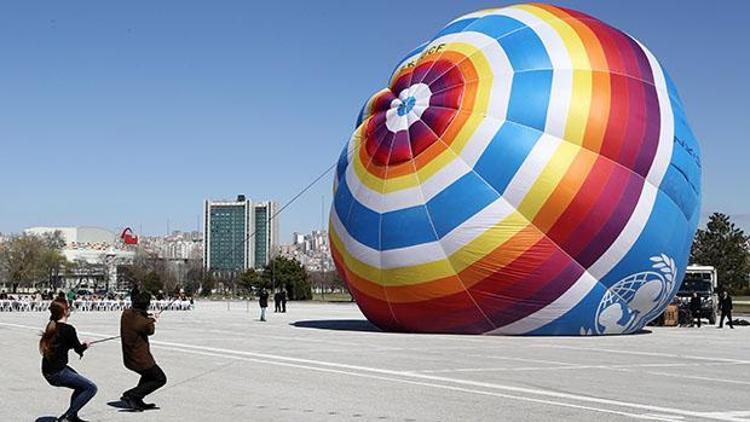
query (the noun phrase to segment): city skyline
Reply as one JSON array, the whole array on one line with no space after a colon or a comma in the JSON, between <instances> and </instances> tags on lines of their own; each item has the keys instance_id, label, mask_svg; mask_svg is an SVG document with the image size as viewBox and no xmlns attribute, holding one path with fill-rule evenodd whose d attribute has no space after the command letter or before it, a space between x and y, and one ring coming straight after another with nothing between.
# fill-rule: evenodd
<instances>
[{"instance_id":1,"label":"city skyline","mask_svg":"<svg viewBox=\"0 0 750 422\"><path fill-rule=\"evenodd\" d=\"M346 2L257 4L226 2L219 7L193 2L106 4L91 2L0 5L0 46L7 60L0 84L0 135L6 148L0 159L0 177L12 181L23 175L22 182L0 184L0 233L18 232L33 226L95 226L113 229L129 226L146 236L165 232L167 227L193 231L201 215L200 204L204 198L232 197L239 191L253 198L274 198L282 206L336 159L364 100L385 85L384 75L407 53L456 16L481 8L508 5L511 1L412 2L398 6L406 16L419 16L407 25L392 16L392 3L352 4ZM750 229L750 198L741 194L750 169L744 165L743 122L747 90L744 73L750 54L739 45L750 30L740 20L750 8L747 2L732 2L731 7L707 8L701 4L672 1L615 3L580 0L555 3L583 10L632 34L654 52L675 81L703 151L703 219L714 210L729 214L746 230ZM332 181L330 173L280 216L281 239L293 233L326 228ZM291 5L298 13L284 13ZM706 77L706 71L722 77Z\"/></svg>"}]
</instances>

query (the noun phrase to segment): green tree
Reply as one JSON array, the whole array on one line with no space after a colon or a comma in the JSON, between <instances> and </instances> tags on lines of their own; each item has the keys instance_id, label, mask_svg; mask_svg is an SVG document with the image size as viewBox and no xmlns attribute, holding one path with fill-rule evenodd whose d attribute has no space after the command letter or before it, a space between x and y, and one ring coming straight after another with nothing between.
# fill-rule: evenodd
<instances>
[{"instance_id":1,"label":"green tree","mask_svg":"<svg viewBox=\"0 0 750 422\"><path fill-rule=\"evenodd\" d=\"M297 260L288 258L281 256L277 256L264 268L261 278L265 280L266 287L282 287L287 290L288 296L290 300L308 300L312 299L312 289L307 272Z\"/></svg>"},{"instance_id":2,"label":"green tree","mask_svg":"<svg viewBox=\"0 0 750 422\"><path fill-rule=\"evenodd\" d=\"M261 277L258 274L254 269L248 269L239 276L238 282L238 286L245 292L250 293L254 290L257 290L264 286L265 280Z\"/></svg>"},{"instance_id":3,"label":"green tree","mask_svg":"<svg viewBox=\"0 0 750 422\"><path fill-rule=\"evenodd\" d=\"M158 292L164 288L164 283L161 275L159 272L152 270L146 274L142 281L142 286L144 291L148 292L154 295Z\"/></svg>"},{"instance_id":4,"label":"green tree","mask_svg":"<svg viewBox=\"0 0 750 422\"><path fill-rule=\"evenodd\" d=\"M710 216L705 229L699 229L696 233L691 251L691 262L695 264L715 266L717 272L720 288L729 290L733 294L740 293L747 289L747 277L750 272L750 249L748 245L750 238L730 220L730 216L720 213L715 213Z\"/></svg>"},{"instance_id":5,"label":"green tree","mask_svg":"<svg viewBox=\"0 0 750 422\"><path fill-rule=\"evenodd\" d=\"M186 295L193 295L197 293L200 289L201 283L203 276L203 272L202 263L198 260L189 260L188 263L188 269L185 276L185 283L184 287Z\"/></svg>"},{"instance_id":6,"label":"green tree","mask_svg":"<svg viewBox=\"0 0 750 422\"><path fill-rule=\"evenodd\" d=\"M213 290L216 286L216 280L211 272L204 272L201 278L200 287L200 294L203 296L210 296Z\"/></svg>"},{"instance_id":7,"label":"green tree","mask_svg":"<svg viewBox=\"0 0 750 422\"><path fill-rule=\"evenodd\" d=\"M40 259L40 265L42 266L42 270L47 276L47 281L50 287L54 289L58 289L61 279L61 273L64 273L68 262L66 258L61 254L59 250L48 248L42 252Z\"/></svg>"}]
</instances>

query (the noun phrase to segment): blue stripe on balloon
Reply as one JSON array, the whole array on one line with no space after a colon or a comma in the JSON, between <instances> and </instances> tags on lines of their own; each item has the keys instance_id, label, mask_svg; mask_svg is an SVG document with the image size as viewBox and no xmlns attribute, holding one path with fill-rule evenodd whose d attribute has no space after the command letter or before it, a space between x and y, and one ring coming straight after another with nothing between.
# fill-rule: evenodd
<instances>
[{"instance_id":1,"label":"blue stripe on balloon","mask_svg":"<svg viewBox=\"0 0 750 422\"><path fill-rule=\"evenodd\" d=\"M485 150L475 166L474 170L497 192L502 194L527 157L542 134L542 132L511 122L505 122Z\"/></svg>"},{"instance_id":2,"label":"blue stripe on balloon","mask_svg":"<svg viewBox=\"0 0 750 422\"><path fill-rule=\"evenodd\" d=\"M349 188L345 178L342 178L334 199L334 205L336 213L339 219L345 226L349 234L360 242L374 249L379 249L379 230L380 214L364 206L354 198Z\"/></svg>"},{"instance_id":3,"label":"blue stripe on balloon","mask_svg":"<svg viewBox=\"0 0 750 422\"><path fill-rule=\"evenodd\" d=\"M515 31L518 31L524 28L528 28L525 24L515 19L505 16L489 15L474 20L471 24L465 27L463 31L466 32L470 31L482 33L497 40L499 40L507 36Z\"/></svg>"},{"instance_id":4,"label":"blue stripe on balloon","mask_svg":"<svg viewBox=\"0 0 750 422\"><path fill-rule=\"evenodd\" d=\"M458 179L425 204L393 211L382 214L382 222L378 221L379 213L363 205L352 195L345 178L342 176L334 201L335 211L351 236L359 242L372 248L380 250L386 250L406 247L434 241L444 236L497 199L501 190L489 183L503 181L506 185L513 173L491 173L481 174L470 172ZM508 137L516 134L523 143L531 143L531 137L521 131L529 132L527 128L504 130L505 135L496 139L492 143L503 144L508 144ZM530 146L510 150L497 150L498 153L508 155L510 166L518 167L524 161L519 156L525 151L530 150ZM382 239L378 234L382 227Z\"/></svg>"},{"instance_id":5,"label":"blue stripe on balloon","mask_svg":"<svg viewBox=\"0 0 750 422\"><path fill-rule=\"evenodd\" d=\"M431 224L425 206L417 206L383 214L381 222L382 226L382 250L396 249L424 243L433 242L437 240L437 238Z\"/></svg>"},{"instance_id":6,"label":"blue stripe on balloon","mask_svg":"<svg viewBox=\"0 0 750 422\"><path fill-rule=\"evenodd\" d=\"M368 106L370 101L369 100L365 102L365 103L361 108L356 121L355 129L359 127L362 123L364 117L365 111L366 110Z\"/></svg>"},{"instance_id":7,"label":"blue stripe on balloon","mask_svg":"<svg viewBox=\"0 0 750 422\"><path fill-rule=\"evenodd\" d=\"M496 39L506 54L514 71L511 93L508 109L508 119L540 130L544 130L552 85L552 64L545 47L538 35L529 27L517 20L504 16L491 15L478 19L466 27L463 31L473 31L481 33Z\"/></svg>"},{"instance_id":8,"label":"blue stripe on balloon","mask_svg":"<svg viewBox=\"0 0 750 422\"><path fill-rule=\"evenodd\" d=\"M499 195L496 191L472 171L459 179L429 201L427 205L437 236L441 238L497 199Z\"/></svg>"},{"instance_id":9,"label":"blue stripe on balloon","mask_svg":"<svg viewBox=\"0 0 750 422\"><path fill-rule=\"evenodd\" d=\"M337 180L340 180L343 176L349 163L348 156L348 143L346 143L340 155L337 163L336 174Z\"/></svg>"},{"instance_id":10,"label":"blue stripe on balloon","mask_svg":"<svg viewBox=\"0 0 750 422\"><path fill-rule=\"evenodd\" d=\"M659 188L676 203L688 220L695 219L700 206L701 188L701 164L700 160L701 154L699 144L687 122L685 114L673 85L668 85L669 96L673 113L674 126L673 150L669 166Z\"/></svg>"},{"instance_id":11,"label":"blue stripe on balloon","mask_svg":"<svg viewBox=\"0 0 750 422\"><path fill-rule=\"evenodd\" d=\"M521 30L518 30L503 37L499 41L510 61L515 72L521 72L533 70L552 70L552 64L545 47L538 35L530 28L527 27Z\"/></svg>"},{"instance_id":12,"label":"blue stripe on balloon","mask_svg":"<svg viewBox=\"0 0 750 422\"><path fill-rule=\"evenodd\" d=\"M469 18L465 19L459 20L450 24L441 30L433 39L433 40L443 36L452 34L460 32L463 32L466 27L477 20L477 18Z\"/></svg>"},{"instance_id":13,"label":"blue stripe on balloon","mask_svg":"<svg viewBox=\"0 0 750 422\"><path fill-rule=\"evenodd\" d=\"M357 201L350 191L345 177L342 177L334 199L334 209L350 235L360 243L377 250L386 250L406 247L434 241L442 237L495 200L498 196L494 190L476 174L470 172L452 184L424 205L416 206L383 213L380 221L380 214ZM382 238L379 236L382 224Z\"/></svg>"},{"instance_id":14,"label":"blue stripe on balloon","mask_svg":"<svg viewBox=\"0 0 750 422\"><path fill-rule=\"evenodd\" d=\"M546 119L552 82L552 70L539 70L514 74L507 119L520 124L543 131L545 128Z\"/></svg>"}]
</instances>

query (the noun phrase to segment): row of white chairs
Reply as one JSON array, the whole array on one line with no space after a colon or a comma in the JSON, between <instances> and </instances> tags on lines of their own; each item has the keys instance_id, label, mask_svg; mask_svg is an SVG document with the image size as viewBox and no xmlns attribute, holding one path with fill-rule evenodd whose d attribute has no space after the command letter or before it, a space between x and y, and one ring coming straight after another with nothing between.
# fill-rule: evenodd
<instances>
[{"instance_id":1,"label":"row of white chairs","mask_svg":"<svg viewBox=\"0 0 750 422\"><path fill-rule=\"evenodd\" d=\"M4 299L0 301L0 312L25 312L42 311L46 311L49 305L49 301L37 301L15 300Z\"/></svg>"},{"instance_id":2,"label":"row of white chairs","mask_svg":"<svg viewBox=\"0 0 750 422\"><path fill-rule=\"evenodd\" d=\"M121 311L131 306L131 300L82 300L76 299L73 303L74 310L86 312L97 311ZM0 300L0 312L44 312L48 310L50 302L49 300L37 301L15 300ZM150 310L154 311L171 310L192 310L193 306L189 300L177 300L173 302L170 300L151 301Z\"/></svg>"}]
</instances>

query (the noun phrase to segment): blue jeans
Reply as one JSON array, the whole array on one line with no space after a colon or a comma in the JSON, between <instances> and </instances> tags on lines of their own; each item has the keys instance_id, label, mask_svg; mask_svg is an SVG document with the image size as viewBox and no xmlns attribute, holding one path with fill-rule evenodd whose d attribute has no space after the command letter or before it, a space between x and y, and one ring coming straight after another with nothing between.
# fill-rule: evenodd
<instances>
[{"instance_id":1,"label":"blue jeans","mask_svg":"<svg viewBox=\"0 0 750 422\"><path fill-rule=\"evenodd\" d=\"M71 397L69 409L63 415L72 416L78 416L78 412L92 399L97 392L97 386L92 382L78 373L67 365L65 368L58 372L51 374L43 374L50 385L58 387L66 387L74 390Z\"/></svg>"}]
</instances>

